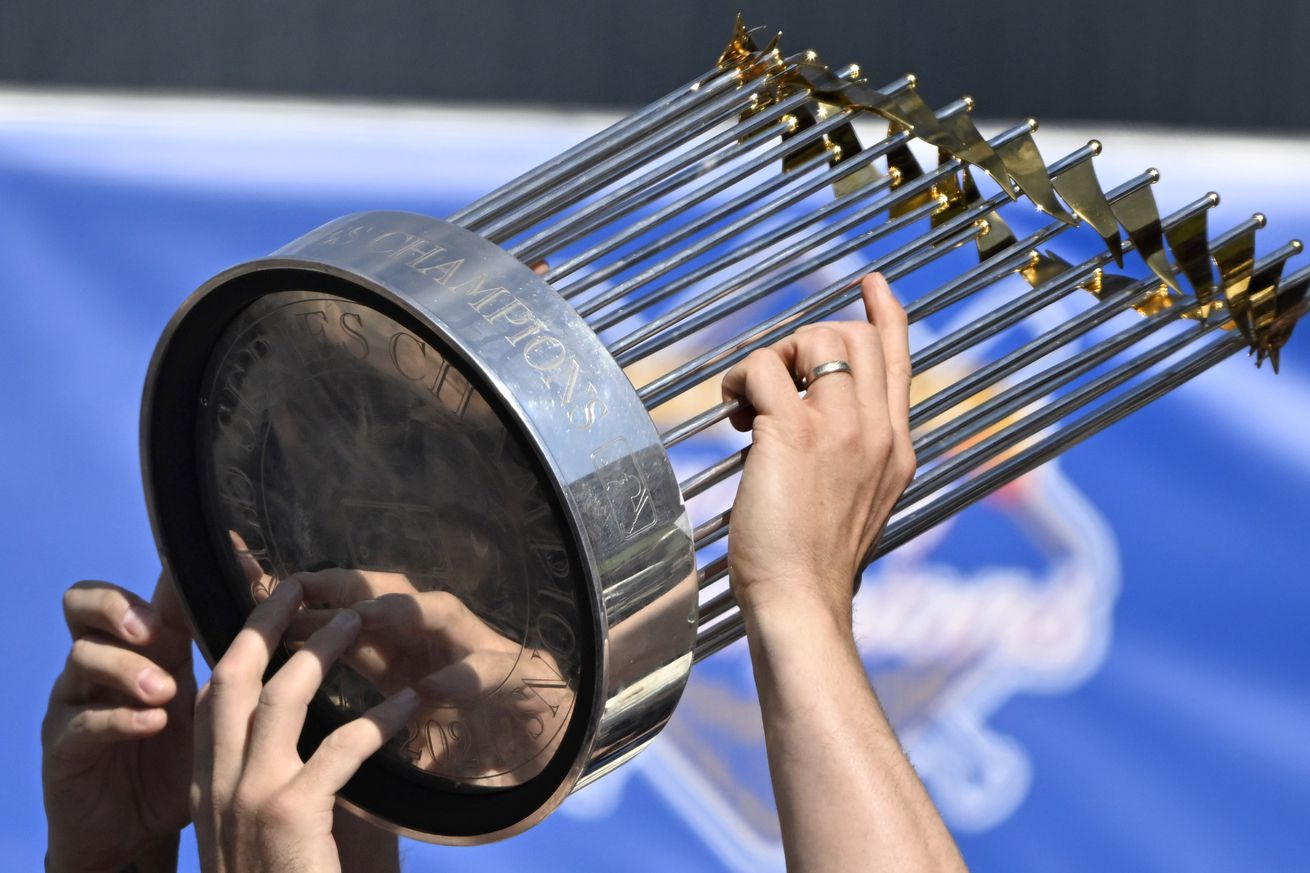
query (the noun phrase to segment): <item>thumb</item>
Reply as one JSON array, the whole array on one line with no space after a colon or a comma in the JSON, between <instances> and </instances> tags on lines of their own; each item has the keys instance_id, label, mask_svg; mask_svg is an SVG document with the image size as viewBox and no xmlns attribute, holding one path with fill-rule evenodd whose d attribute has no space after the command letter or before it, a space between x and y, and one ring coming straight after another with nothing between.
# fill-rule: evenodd
<instances>
[{"instance_id":1,"label":"thumb","mask_svg":"<svg viewBox=\"0 0 1310 873\"><path fill-rule=\"evenodd\" d=\"M190 663L192 634L188 616L175 582L166 570L161 570L150 603L159 618L161 631L155 645L164 667Z\"/></svg>"}]
</instances>

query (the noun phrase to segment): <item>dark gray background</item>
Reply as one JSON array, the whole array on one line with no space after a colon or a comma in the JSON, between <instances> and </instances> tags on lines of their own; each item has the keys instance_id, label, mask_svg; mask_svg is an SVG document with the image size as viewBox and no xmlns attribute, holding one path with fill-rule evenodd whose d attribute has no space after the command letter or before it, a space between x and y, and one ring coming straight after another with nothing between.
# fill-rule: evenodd
<instances>
[{"instance_id":1,"label":"dark gray background","mask_svg":"<svg viewBox=\"0 0 1310 873\"><path fill-rule=\"evenodd\" d=\"M1180 123L1231 128L1310 129L1310 65L1305 64L1310 5L1302 0L1054 0L957 4L743 0L731 3L670 0L664 2L469 0L166 0L0 0L0 84L149 88L397 98L442 101L497 101L621 107L645 102L707 68L726 40L735 11L743 10L749 23L783 29L787 51L815 48L829 64L858 61L876 85L911 70L919 75L924 96L935 106L968 92L986 117L1032 115L1049 120L1086 119Z\"/></svg>"}]
</instances>

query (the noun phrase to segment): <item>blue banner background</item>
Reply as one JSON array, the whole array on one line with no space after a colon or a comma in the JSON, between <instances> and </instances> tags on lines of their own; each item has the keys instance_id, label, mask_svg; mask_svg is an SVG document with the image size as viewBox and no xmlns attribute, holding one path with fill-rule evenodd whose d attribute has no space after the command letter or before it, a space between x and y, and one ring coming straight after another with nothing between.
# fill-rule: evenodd
<instances>
[{"instance_id":1,"label":"blue banner background","mask_svg":"<svg viewBox=\"0 0 1310 873\"><path fill-rule=\"evenodd\" d=\"M1304 537L1310 482L1310 340L1296 336L1278 378L1236 359L1145 410L872 572L860 602L860 638L877 686L975 870L1301 870L1310 854L1310 647ZM39 725L49 687L68 650L58 595L77 578L105 578L147 592L158 570L140 493L136 430L140 386L155 339L185 294L223 267L268 252L322 222L355 210L389 208L443 215L576 140L595 120L534 115L48 97L0 95L0 242L5 280L0 392L4 454L2 525L9 533L10 616L0 647L15 709L0 729L0 765L12 784L0 801L0 853L9 869L39 869L45 845L39 774ZM739 647L703 664L669 733L633 764L568 801L561 812L521 838L474 850L407 844L406 870L781 870L746 660ZM1103 180L1130 176L1154 157L1169 182L1171 162L1180 165L1178 184L1159 191L1164 209L1175 208L1213 185L1229 194L1219 214L1234 222L1258 207L1272 218L1263 250L1310 229L1303 167L1289 163L1310 144L1126 135L1127 149L1116 157L1113 136L1098 164ZM952 654L932 650L945 626L963 640Z\"/></svg>"}]
</instances>

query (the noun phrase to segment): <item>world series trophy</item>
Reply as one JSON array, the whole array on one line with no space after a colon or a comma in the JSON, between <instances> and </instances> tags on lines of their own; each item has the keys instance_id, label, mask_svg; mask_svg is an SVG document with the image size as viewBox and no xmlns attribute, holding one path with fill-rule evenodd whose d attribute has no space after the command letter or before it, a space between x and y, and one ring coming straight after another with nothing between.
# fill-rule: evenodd
<instances>
[{"instance_id":1,"label":"world series trophy","mask_svg":"<svg viewBox=\"0 0 1310 873\"><path fill-rule=\"evenodd\" d=\"M154 354L143 398L142 454L147 501L162 560L179 585L206 657L221 656L256 602L283 578L300 579L306 597L284 649L348 606L363 617L361 636L312 704L300 749L307 754L334 728L408 686L422 702L407 728L367 763L342 793L348 804L392 830L430 841L465 845L500 839L537 824L570 793L627 761L653 739L672 714L693 664L743 636L743 623L727 583L732 479L742 468L745 447L678 481L668 453L719 426L738 406L695 399L744 356L857 301L861 277L876 269L896 285L913 325L1008 282L1019 287L1001 304L911 351L917 391L910 420L919 467L869 562L1243 349L1273 363L1307 305L1310 267L1284 275L1298 241L1256 256L1261 215L1211 236L1207 220L1215 193L1160 217L1150 170L1105 190L1095 172L1096 141L1048 164L1037 149L1032 120L985 139L974 124L969 97L931 110L910 75L875 89L854 65L831 70L811 52L785 57L776 40L760 48L741 22L714 69L447 218L379 211L345 216L207 282L173 316ZM1094 257L1069 260L1052 246L1089 231L1099 238ZM655 410L688 410L680 424L657 430ZM1035 209L1041 220L1022 237L1010 227ZM856 127L887 125L877 142L862 142ZM910 147L936 149L937 164L924 168Z\"/></svg>"}]
</instances>

